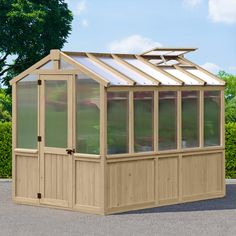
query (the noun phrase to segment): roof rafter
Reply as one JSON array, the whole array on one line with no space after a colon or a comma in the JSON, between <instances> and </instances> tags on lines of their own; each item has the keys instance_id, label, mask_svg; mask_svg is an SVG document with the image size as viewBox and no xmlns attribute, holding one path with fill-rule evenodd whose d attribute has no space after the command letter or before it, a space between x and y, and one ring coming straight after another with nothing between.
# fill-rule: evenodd
<instances>
[{"instance_id":1,"label":"roof rafter","mask_svg":"<svg viewBox=\"0 0 236 236\"><path fill-rule=\"evenodd\" d=\"M10 86L11 85L14 83L15 83L23 78L32 72L39 67L43 65L49 61L51 60L51 55L49 55L45 57L30 67L26 70L21 73L13 78L10 82Z\"/></svg>"}]
</instances>

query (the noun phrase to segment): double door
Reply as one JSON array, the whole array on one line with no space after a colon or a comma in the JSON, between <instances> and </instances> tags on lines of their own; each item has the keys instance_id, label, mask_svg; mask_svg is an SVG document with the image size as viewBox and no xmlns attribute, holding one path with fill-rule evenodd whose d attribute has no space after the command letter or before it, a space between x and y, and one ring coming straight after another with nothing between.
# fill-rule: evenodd
<instances>
[{"instance_id":1,"label":"double door","mask_svg":"<svg viewBox=\"0 0 236 236\"><path fill-rule=\"evenodd\" d=\"M73 138L73 116L72 75L40 75L41 85L39 91L39 133L41 140L39 147L39 170L40 174L39 178L40 198L40 204L45 204L63 207L72 207L72 203L73 195L72 191L73 173L73 155L74 151Z\"/></svg>"}]
</instances>

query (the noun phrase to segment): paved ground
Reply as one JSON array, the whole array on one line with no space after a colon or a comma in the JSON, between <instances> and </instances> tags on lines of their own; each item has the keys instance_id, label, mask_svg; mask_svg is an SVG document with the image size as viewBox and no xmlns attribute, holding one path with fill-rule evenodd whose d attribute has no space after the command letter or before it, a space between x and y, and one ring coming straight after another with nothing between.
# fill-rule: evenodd
<instances>
[{"instance_id":1,"label":"paved ground","mask_svg":"<svg viewBox=\"0 0 236 236\"><path fill-rule=\"evenodd\" d=\"M120 214L107 216L99 216L67 211L44 208L12 204L11 197L11 183L4 182L0 182L0 236L17 235L27 236L42 235L44 236L51 235L59 236L64 235L146 235L182 235L214 236L221 235L236 235L236 184L227 185L227 196L221 199L204 201L193 203L181 204L173 206L163 207Z\"/></svg>"}]
</instances>

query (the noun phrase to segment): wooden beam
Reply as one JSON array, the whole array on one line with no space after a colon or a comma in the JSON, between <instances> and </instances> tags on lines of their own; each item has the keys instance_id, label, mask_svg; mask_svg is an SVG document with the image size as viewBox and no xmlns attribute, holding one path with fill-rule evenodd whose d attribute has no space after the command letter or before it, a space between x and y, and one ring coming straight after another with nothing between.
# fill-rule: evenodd
<instances>
[{"instance_id":1,"label":"wooden beam","mask_svg":"<svg viewBox=\"0 0 236 236\"><path fill-rule=\"evenodd\" d=\"M49 61L50 61L51 58L49 54L48 56L45 57L27 69L15 77L10 81L10 85L13 85L11 84L15 83L23 78L29 74L36 69L43 65Z\"/></svg>"},{"instance_id":2,"label":"wooden beam","mask_svg":"<svg viewBox=\"0 0 236 236\"><path fill-rule=\"evenodd\" d=\"M108 65L92 54L90 53L86 53L86 54L91 60L95 62L101 66L105 68L109 71L117 76L122 78L124 80L130 85L134 85L137 83L129 77L125 75L119 71L112 67Z\"/></svg>"},{"instance_id":3,"label":"wooden beam","mask_svg":"<svg viewBox=\"0 0 236 236\"><path fill-rule=\"evenodd\" d=\"M167 72L162 69L161 68L154 65L147 60L142 57L137 55L136 58L141 61L145 64L152 68L160 73L161 73L170 78L176 82L180 85L182 85L180 86L184 85L184 81L183 81L179 79Z\"/></svg>"},{"instance_id":4,"label":"wooden beam","mask_svg":"<svg viewBox=\"0 0 236 236\"><path fill-rule=\"evenodd\" d=\"M51 51L50 49L50 54L51 60L59 61L60 59L60 50L56 49L52 49Z\"/></svg>"},{"instance_id":5,"label":"wooden beam","mask_svg":"<svg viewBox=\"0 0 236 236\"><path fill-rule=\"evenodd\" d=\"M160 81L151 76L134 66L130 64L124 60L116 54L112 54L111 56L118 62L121 64L134 71L141 76L145 77L148 80L152 81L154 85L160 85L161 83Z\"/></svg>"}]
</instances>

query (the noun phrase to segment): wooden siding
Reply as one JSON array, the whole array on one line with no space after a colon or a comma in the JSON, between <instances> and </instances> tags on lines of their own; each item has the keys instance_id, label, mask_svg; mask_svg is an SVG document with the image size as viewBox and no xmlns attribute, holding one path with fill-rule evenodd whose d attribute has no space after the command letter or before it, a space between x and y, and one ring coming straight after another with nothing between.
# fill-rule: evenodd
<instances>
[{"instance_id":1,"label":"wooden siding","mask_svg":"<svg viewBox=\"0 0 236 236\"><path fill-rule=\"evenodd\" d=\"M69 197L68 184L69 177L68 158L70 158L66 155L49 154L45 154L44 165L44 198L53 199L63 200L68 201Z\"/></svg>"},{"instance_id":2,"label":"wooden siding","mask_svg":"<svg viewBox=\"0 0 236 236\"><path fill-rule=\"evenodd\" d=\"M222 153L216 153L212 154L194 155L189 155L183 156L183 166L182 170L183 176L183 199L191 198L196 195L200 195L219 192L223 190L222 188L223 160Z\"/></svg>"},{"instance_id":3,"label":"wooden siding","mask_svg":"<svg viewBox=\"0 0 236 236\"><path fill-rule=\"evenodd\" d=\"M178 160L178 156L176 157L168 157L158 158L157 160L158 164L157 171L158 194L157 198L161 204L162 201L163 202L174 200L178 200L178 187L179 173Z\"/></svg>"},{"instance_id":4,"label":"wooden siding","mask_svg":"<svg viewBox=\"0 0 236 236\"><path fill-rule=\"evenodd\" d=\"M108 206L111 208L122 206L130 205L140 203L150 202L154 201L154 160L142 160L140 161L133 161L129 162L113 163L108 165Z\"/></svg>"},{"instance_id":5,"label":"wooden siding","mask_svg":"<svg viewBox=\"0 0 236 236\"><path fill-rule=\"evenodd\" d=\"M76 207L83 206L87 206L100 207L101 205L100 193L101 189L100 187L101 185L101 168L100 163L75 160L75 205Z\"/></svg>"},{"instance_id":6,"label":"wooden siding","mask_svg":"<svg viewBox=\"0 0 236 236\"><path fill-rule=\"evenodd\" d=\"M15 192L16 197L26 198L37 199L37 194L39 186L39 181L38 156L32 155L23 154L21 155L16 155L15 158L16 169L15 178L16 187Z\"/></svg>"}]
</instances>

